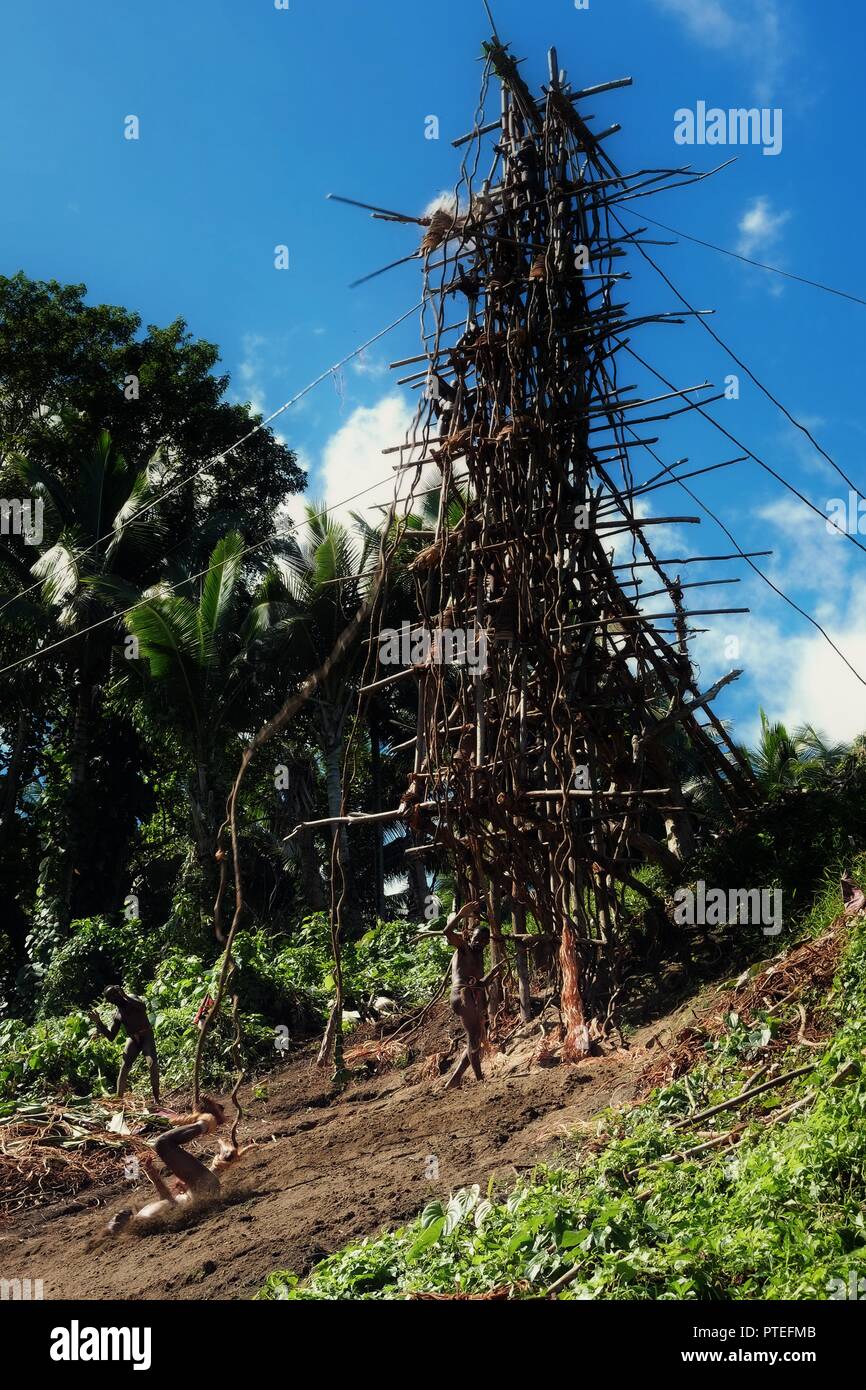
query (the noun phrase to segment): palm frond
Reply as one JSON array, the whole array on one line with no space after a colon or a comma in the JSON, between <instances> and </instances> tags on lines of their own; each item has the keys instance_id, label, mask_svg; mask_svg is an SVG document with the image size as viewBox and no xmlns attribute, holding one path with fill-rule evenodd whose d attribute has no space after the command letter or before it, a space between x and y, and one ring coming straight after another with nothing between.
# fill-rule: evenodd
<instances>
[{"instance_id":1,"label":"palm frond","mask_svg":"<svg viewBox=\"0 0 866 1390\"><path fill-rule=\"evenodd\" d=\"M60 607L68 602L78 589L82 575L79 557L81 547L64 532L64 537L41 554L32 567L31 573L41 584L44 601L51 607Z\"/></svg>"},{"instance_id":2,"label":"palm frond","mask_svg":"<svg viewBox=\"0 0 866 1390\"><path fill-rule=\"evenodd\" d=\"M108 431L101 431L92 452L84 454L80 464L76 494L76 516L86 535L88 544L92 544L112 529L115 517L126 489L126 462L114 449Z\"/></svg>"},{"instance_id":3,"label":"palm frond","mask_svg":"<svg viewBox=\"0 0 866 1390\"><path fill-rule=\"evenodd\" d=\"M72 501L60 482L32 458L15 455L11 461L13 469L32 495L43 502L43 527L48 536L54 537L67 526L73 524L75 511Z\"/></svg>"},{"instance_id":4,"label":"palm frond","mask_svg":"<svg viewBox=\"0 0 866 1390\"><path fill-rule=\"evenodd\" d=\"M132 477L132 485L113 519L112 526L114 534L106 552L112 557L125 539L130 539L138 549L150 554L155 553L165 532L156 508L150 505L153 500L147 470L142 470Z\"/></svg>"},{"instance_id":5,"label":"palm frond","mask_svg":"<svg viewBox=\"0 0 866 1390\"><path fill-rule=\"evenodd\" d=\"M207 573L204 580L198 614L200 658L203 664L213 660L215 646L234 613L244 543L242 537L235 531L220 539L212 552Z\"/></svg>"},{"instance_id":6,"label":"palm frond","mask_svg":"<svg viewBox=\"0 0 866 1390\"><path fill-rule=\"evenodd\" d=\"M177 674L182 669L188 681L191 668L198 664L200 644L197 608L186 599L175 595L163 594L152 598L125 615L127 630L139 641L140 655L149 662L151 676L158 680Z\"/></svg>"}]
</instances>

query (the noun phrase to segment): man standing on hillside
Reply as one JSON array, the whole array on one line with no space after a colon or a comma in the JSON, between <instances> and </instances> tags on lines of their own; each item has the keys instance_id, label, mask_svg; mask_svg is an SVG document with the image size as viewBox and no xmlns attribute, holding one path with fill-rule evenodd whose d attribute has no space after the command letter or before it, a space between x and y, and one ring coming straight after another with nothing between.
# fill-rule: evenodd
<instances>
[{"instance_id":1,"label":"man standing on hillside","mask_svg":"<svg viewBox=\"0 0 866 1390\"><path fill-rule=\"evenodd\" d=\"M504 960L485 976L484 971L484 951L490 939L489 927L479 924L479 902L470 902L450 919L445 929L446 940L455 948L451 964L451 987L450 1000L453 1011L460 1019L466 1031L467 1046L446 1084L445 1089L459 1086L467 1067L471 1064L476 1080L483 1080L480 1057L484 1036L487 1008L486 987L504 964ZM464 918L474 929L467 940L465 933L455 929Z\"/></svg>"},{"instance_id":2,"label":"man standing on hillside","mask_svg":"<svg viewBox=\"0 0 866 1390\"><path fill-rule=\"evenodd\" d=\"M104 999L115 1006L116 1012L111 1024L106 1026L97 1012L91 1009L90 1016L100 1034L110 1040L114 1039L122 1027L128 1035L117 1084L117 1095L122 1098L126 1090L130 1070L137 1057L143 1054L148 1060L152 1090L156 1107L160 1106L159 1085L159 1067L154 1035L144 1001L127 993L120 985L111 985L104 990Z\"/></svg>"}]
</instances>

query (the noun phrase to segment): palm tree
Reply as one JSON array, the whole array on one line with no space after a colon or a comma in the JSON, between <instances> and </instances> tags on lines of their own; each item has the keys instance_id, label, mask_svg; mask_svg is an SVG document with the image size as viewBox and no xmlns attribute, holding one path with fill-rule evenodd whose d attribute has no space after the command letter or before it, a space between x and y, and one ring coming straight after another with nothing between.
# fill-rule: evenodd
<instances>
[{"instance_id":1,"label":"palm tree","mask_svg":"<svg viewBox=\"0 0 866 1390\"><path fill-rule=\"evenodd\" d=\"M42 538L31 574L39 582L45 619L42 626L49 640L64 640L60 662L72 666L72 731L69 749L68 834L59 854L66 860L59 895L68 919L72 911L75 867L83 817L81 811L90 775L92 732L99 692L109 673L112 644L111 624L93 628L116 610L118 600L135 593L159 552L161 529L154 510L145 510L150 502L152 469L157 460L133 469L114 448L108 432L101 432L92 451L80 460L74 489L68 491L58 478L31 458L15 457L12 468L43 510Z\"/></svg>"},{"instance_id":2,"label":"palm tree","mask_svg":"<svg viewBox=\"0 0 866 1390\"><path fill-rule=\"evenodd\" d=\"M796 787L813 787L825 785L840 774L851 754L851 749L845 743L831 744L808 723L791 732L780 722L771 722L762 708L760 712L761 728L759 741L755 748L746 752L763 794L767 796Z\"/></svg>"},{"instance_id":3,"label":"palm tree","mask_svg":"<svg viewBox=\"0 0 866 1390\"><path fill-rule=\"evenodd\" d=\"M356 520L354 536L346 526L329 515L320 503L306 502L304 540L275 564L290 598L283 624L292 631L292 665L300 676L320 666L362 601L368 586L367 570L370 559L380 542L380 532ZM364 650L360 639L321 684L313 703L324 772L329 817L341 814L343 757L350 716L357 704L359 676ZM340 827L340 851L347 888L348 921L357 922L356 900L352 890L351 855L347 831Z\"/></svg>"},{"instance_id":4,"label":"palm tree","mask_svg":"<svg viewBox=\"0 0 866 1390\"><path fill-rule=\"evenodd\" d=\"M135 640L139 661L130 661L121 683L137 681L138 693L159 722L167 723L187 757L187 795L202 890L202 910L207 913L212 905L216 879L215 850L222 810L220 765L230 736L241 731L250 714L245 700L264 654L285 644L283 626L289 597L278 575L269 570L251 596L244 589L242 567L244 540L238 533L229 533L214 546L204 578L187 582L184 592L171 592L163 582L147 592L140 603L124 616L128 632Z\"/></svg>"},{"instance_id":5,"label":"palm tree","mask_svg":"<svg viewBox=\"0 0 866 1390\"><path fill-rule=\"evenodd\" d=\"M799 763L796 746L786 727L779 722L771 722L762 708L759 713L761 726L759 741L753 749L747 750L747 754L762 793L766 796L783 789L796 785L798 781Z\"/></svg>"},{"instance_id":6,"label":"palm tree","mask_svg":"<svg viewBox=\"0 0 866 1390\"><path fill-rule=\"evenodd\" d=\"M56 680L42 662L17 667L14 680L4 682L0 696L0 743L3 774L0 784L0 855L9 836L22 794L32 779L37 765L41 742L41 731L49 710L56 705ZM13 665L24 651L36 648L51 626L51 619L44 606L25 593L33 584L24 544L17 548L10 537L0 551L0 608L3 618L0 628L0 665Z\"/></svg>"},{"instance_id":7,"label":"palm tree","mask_svg":"<svg viewBox=\"0 0 866 1390\"><path fill-rule=\"evenodd\" d=\"M799 764L798 780L804 785L821 784L834 777L841 771L851 751L849 745L842 742L831 744L808 723L796 729L793 735L793 740Z\"/></svg>"}]
</instances>

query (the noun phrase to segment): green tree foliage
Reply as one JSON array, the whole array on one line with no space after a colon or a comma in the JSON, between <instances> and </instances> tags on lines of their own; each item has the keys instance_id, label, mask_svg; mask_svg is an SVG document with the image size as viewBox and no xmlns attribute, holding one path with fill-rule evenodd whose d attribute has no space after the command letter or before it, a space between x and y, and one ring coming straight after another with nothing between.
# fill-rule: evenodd
<instances>
[{"instance_id":1,"label":"green tree foliage","mask_svg":"<svg viewBox=\"0 0 866 1390\"><path fill-rule=\"evenodd\" d=\"M107 429L119 453L138 464L160 452L163 459L162 488L189 476L209 460L231 448L231 462L216 463L202 475L200 487L178 491L166 512L166 522L174 538L188 537L216 516L226 530L231 519L250 535L263 536L273 531L274 515L288 494L302 489L304 479L293 452L278 441L270 430L261 430L235 449L259 418L246 406L226 401L229 375L214 373L220 357L215 345L191 337L182 318L163 328L149 326L143 333L140 317L121 307L86 303L86 286L33 281L22 274L0 278L0 471L10 453L22 454L54 472L65 485L75 484L75 459L85 454L98 430ZM57 418L63 418L64 432L56 430Z\"/></svg>"},{"instance_id":2,"label":"green tree foliage","mask_svg":"<svg viewBox=\"0 0 866 1390\"><path fill-rule=\"evenodd\" d=\"M218 828L223 818L229 773L229 735L249 727L251 709L248 693L255 679L257 667L266 663L287 640L286 626L277 618L289 599L277 573L268 573L251 594L242 583L243 537L231 532L216 544L203 577L189 580L186 593L156 585L125 616L125 624L136 645L120 683L135 690L158 723L164 723L184 757L189 812L200 875L203 913L211 909L216 889L215 851Z\"/></svg>"},{"instance_id":3,"label":"green tree foliage","mask_svg":"<svg viewBox=\"0 0 866 1390\"><path fill-rule=\"evenodd\" d=\"M0 686L0 873L5 895L3 970L17 976L25 1008L38 979L77 917L117 913L136 884L152 896L143 909L145 932L160 928L186 857L182 840L190 841L178 773L187 725L184 717L173 730L151 718L140 693L131 702L117 674L130 675L119 613L141 598L202 569L217 542L234 527L259 542L276 544L276 510L304 481L293 454L244 406L227 400L228 376L217 373L217 348L191 337L182 321L143 330L138 316L116 306L88 304L84 287L32 281L22 274L0 278L0 496L27 498L43 507L41 544L33 547L21 535L4 536L0 551L0 665L11 665L31 650L45 651L41 660L16 666ZM274 683L236 711L235 736L266 711Z\"/></svg>"},{"instance_id":4,"label":"green tree foliage","mask_svg":"<svg viewBox=\"0 0 866 1390\"><path fill-rule=\"evenodd\" d=\"M763 708L760 712L761 730L758 743L747 755L764 796L771 797L795 787L826 787L845 774L855 770L859 760L857 748L843 743L829 744L810 723L789 732L782 723L770 721Z\"/></svg>"},{"instance_id":5,"label":"green tree foliage","mask_svg":"<svg viewBox=\"0 0 866 1390\"><path fill-rule=\"evenodd\" d=\"M359 516L345 523L311 503L297 535L278 533L276 518L304 479L295 457L246 406L232 402L215 346L192 338L182 320L147 328L126 308L88 304L84 288L18 276L0 278L0 496L25 496L43 507L43 533L37 546L11 535L0 545L0 664L10 668L0 688L0 878L5 900L0 932L0 1017L11 1061L0 1081L8 1094L46 1084L88 1089L111 1081L117 1049L91 1037L82 1010L117 976L147 999L172 1076L186 1081L196 1041L194 1010L213 985L222 947L212 930L218 832L241 756L256 733L323 662L365 597L382 535ZM330 824L295 827L338 815L344 788L351 811L384 811L398 806L407 786L417 703L417 682L403 679L378 688L357 722L359 686L374 665L366 631L343 655L298 714L251 766L238 810L245 907L232 986L240 998L250 1058L273 1062L273 1029L283 1023L299 1039L326 1016L334 995L327 914L333 833ZM664 758L694 817L696 850L686 870L723 884L782 884L794 903L804 901L822 864L847 856L866 792L866 743L831 747L811 725L790 733L763 716L759 746L745 754L765 794L765 806L732 826L713 790L702 786L675 725L665 737ZM397 819L340 833L348 883L343 965L349 1004L386 990L408 1005L428 998L446 968L447 947L414 938L430 885L419 859L404 858L412 827ZM397 533L381 623L396 628L417 618L417 579L411 564L435 532L465 523L465 501L451 493L445 517L433 492ZM671 885L669 864L636 868L635 919L651 900L662 910ZM426 608L433 614L446 602L432 570L425 582ZM222 1030L211 1066L227 1066L227 1034ZM649 838L665 839L662 814L645 822ZM662 718L668 699L661 690L648 696Z\"/></svg>"}]
</instances>

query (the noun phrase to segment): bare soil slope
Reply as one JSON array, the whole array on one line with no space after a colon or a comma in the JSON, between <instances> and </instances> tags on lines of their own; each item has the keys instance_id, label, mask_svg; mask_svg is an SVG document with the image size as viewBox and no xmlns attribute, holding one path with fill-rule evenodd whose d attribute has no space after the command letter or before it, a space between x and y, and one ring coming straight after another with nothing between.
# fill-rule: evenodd
<instances>
[{"instance_id":1,"label":"bare soil slope","mask_svg":"<svg viewBox=\"0 0 866 1390\"><path fill-rule=\"evenodd\" d=\"M506 1051L487 1059L485 1081L444 1093L434 1057L446 1040L450 1012L441 1004L427 1032L427 1061L354 1082L336 1099L308 1050L268 1078L266 1101L246 1093L242 1140L257 1146L224 1182L224 1198L213 1208L186 1215L169 1228L93 1243L108 1218L125 1205L142 1206L146 1183L132 1190L122 1179L110 1186L83 1190L77 1197L20 1213L0 1228L0 1268L5 1278L43 1278L46 1298L94 1299L245 1298L277 1267L301 1273L347 1242L408 1220L430 1199L472 1182L486 1183L492 1174L506 1186L519 1171L552 1154L558 1142L610 1104L625 1105L637 1094L640 1072L660 1031L670 1037L676 1025L672 1017L637 1032L628 1050L610 1052L574 1066L533 1064L540 1034L513 1041Z\"/></svg>"}]
</instances>

